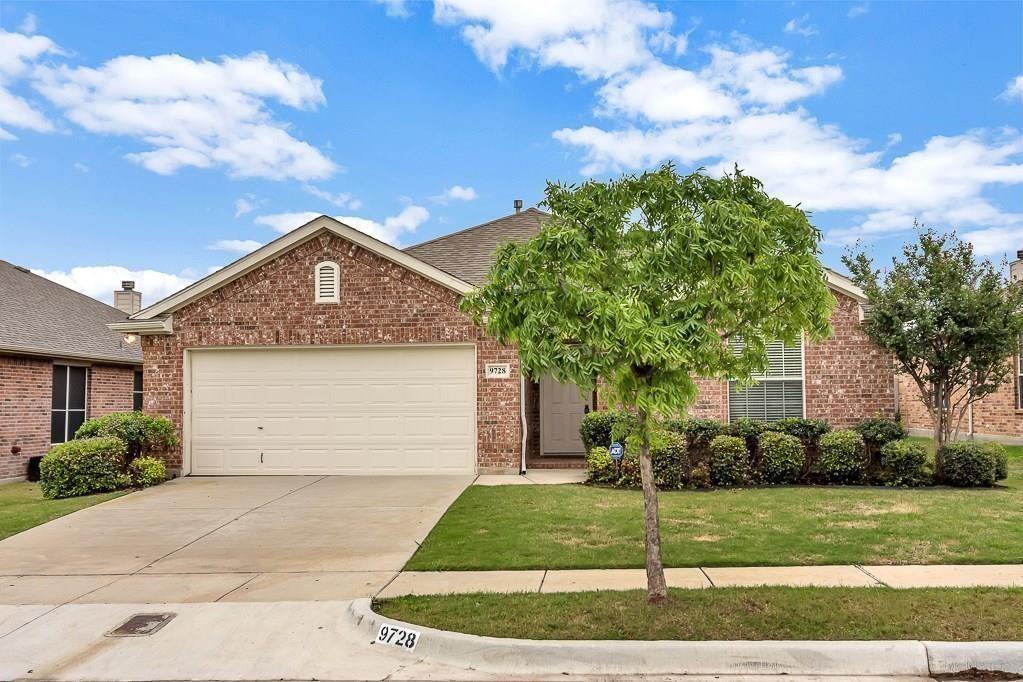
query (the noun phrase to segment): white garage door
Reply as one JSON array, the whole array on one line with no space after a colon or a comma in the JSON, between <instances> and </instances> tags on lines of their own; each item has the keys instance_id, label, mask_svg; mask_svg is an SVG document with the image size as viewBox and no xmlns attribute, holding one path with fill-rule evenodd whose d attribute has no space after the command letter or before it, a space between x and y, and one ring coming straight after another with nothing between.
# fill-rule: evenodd
<instances>
[{"instance_id":1,"label":"white garage door","mask_svg":"<svg viewBox=\"0 0 1023 682\"><path fill-rule=\"evenodd\" d=\"M377 348L317 349L268 349L191 351L191 474L353 474L472 473L475 468L475 348L463 346L386 346Z\"/></svg>"}]
</instances>

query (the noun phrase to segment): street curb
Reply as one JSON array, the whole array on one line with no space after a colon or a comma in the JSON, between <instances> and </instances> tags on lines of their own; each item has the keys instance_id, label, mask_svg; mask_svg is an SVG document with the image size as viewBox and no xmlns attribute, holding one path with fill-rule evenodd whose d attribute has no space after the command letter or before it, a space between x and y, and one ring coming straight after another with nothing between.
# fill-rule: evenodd
<instances>
[{"instance_id":1,"label":"street curb","mask_svg":"<svg viewBox=\"0 0 1023 682\"><path fill-rule=\"evenodd\" d=\"M923 642L927 650L931 674L941 674L956 673L973 668L1019 674L1023 675L1023 642L996 641L984 642L929 642Z\"/></svg>"},{"instance_id":2,"label":"street curb","mask_svg":"<svg viewBox=\"0 0 1023 682\"><path fill-rule=\"evenodd\" d=\"M433 629L382 617L373 611L371 600L363 598L350 603L348 614L357 630L370 643L375 642L381 623L421 632L414 654L419 658L482 671L510 674L670 675L782 674L799 675L884 675L929 676L928 648L920 641L716 641L698 642L676 641L617 641L521 640L478 636Z\"/></svg>"}]
</instances>

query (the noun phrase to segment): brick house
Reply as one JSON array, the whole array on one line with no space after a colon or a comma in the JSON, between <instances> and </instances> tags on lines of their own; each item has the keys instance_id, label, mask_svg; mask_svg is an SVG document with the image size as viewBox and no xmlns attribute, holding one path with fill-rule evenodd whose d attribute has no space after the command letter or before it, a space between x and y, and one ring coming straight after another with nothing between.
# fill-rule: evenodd
<instances>
[{"instance_id":1,"label":"brick house","mask_svg":"<svg viewBox=\"0 0 1023 682\"><path fill-rule=\"evenodd\" d=\"M502 346L457 310L460 298L483 280L499 242L527 239L541 229L546 214L531 208L400 251L324 215L110 328L141 335L145 362L145 411L169 417L182 430L181 448L169 455L171 468L186 474L517 473L526 467L582 462L577 428L585 411L594 407L594 398L546 377L524 377L515 349ZM771 347L772 366L762 382L745 391L727 382L707 382L695 413L716 418L810 416L844 425L863 415L895 413L895 380L890 366L859 330L864 295L844 277L828 272L828 282L839 303L833 321L836 336L821 343Z\"/></svg>"},{"instance_id":2,"label":"brick house","mask_svg":"<svg viewBox=\"0 0 1023 682\"><path fill-rule=\"evenodd\" d=\"M0 481L24 479L29 458L44 455L51 445L69 439L85 419L114 412L141 408L142 354L138 343L127 344L121 334L107 328L107 323L122 320L139 309L141 297L131 284L115 294L115 300L124 310L112 307L6 262L0 260Z\"/></svg>"}]
</instances>

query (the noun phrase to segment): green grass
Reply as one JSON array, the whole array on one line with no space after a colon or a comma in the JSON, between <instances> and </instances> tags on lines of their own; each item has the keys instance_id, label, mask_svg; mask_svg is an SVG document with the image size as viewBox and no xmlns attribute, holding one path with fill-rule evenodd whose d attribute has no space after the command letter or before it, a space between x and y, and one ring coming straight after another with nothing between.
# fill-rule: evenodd
<instances>
[{"instance_id":1,"label":"green grass","mask_svg":"<svg viewBox=\"0 0 1023 682\"><path fill-rule=\"evenodd\" d=\"M970 588L962 589L814 588L763 587L757 588L718 588L702 590L671 590L669 603L662 606L649 606L642 591L550 594L485 594L401 597L380 602L374 606L381 615L425 626L487 636L539 639L658 640L884 640L915 639L955 641L1023 639L1023 589Z\"/></svg>"},{"instance_id":2,"label":"green grass","mask_svg":"<svg viewBox=\"0 0 1023 682\"><path fill-rule=\"evenodd\" d=\"M49 500L44 498L37 483L17 482L0 485L0 540L49 521L71 513L123 495L123 491L56 500Z\"/></svg>"},{"instance_id":3,"label":"green grass","mask_svg":"<svg viewBox=\"0 0 1023 682\"><path fill-rule=\"evenodd\" d=\"M1023 563L1023 446L1010 447L1010 478L994 489L822 487L795 487L666 492L659 494L664 565L669 567L864 564ZM505 569L634 568L644 566L642 498L640 492L573 485L555 486L471 486L457 499L406 566L406 570L488 570Z\"/></svg>"}]
</instances>

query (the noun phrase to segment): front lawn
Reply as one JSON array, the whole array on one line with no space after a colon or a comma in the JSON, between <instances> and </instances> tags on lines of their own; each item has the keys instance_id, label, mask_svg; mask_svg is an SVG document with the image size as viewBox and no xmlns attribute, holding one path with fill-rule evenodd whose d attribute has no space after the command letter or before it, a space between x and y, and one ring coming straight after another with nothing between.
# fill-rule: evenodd
<instances>
[{"instance_id":1,"label":"front lawn","mask_svg":"<svg viewBox=\"0 0 1023 682\"><path fill-rule=\"evenodd\" d=\"M858 564L1023 563L1023 446L1010 447L1010 477L995 489L835 487L792 487L663 492L659 495L664 563L669 567ZM577 485L523 486L470 486L451 507L404 569L409 570L486 570L509 569L636 568L644 566L642 493Z\"/></svg>"},{"instance_id":2,"label":"front lawn","mask_svg":"<svg viewBox=\"0 0 1023 682\"><path fill-rule=\"evenodd\" d=\"M37 483L17 482L0 485L0 540L33 527L68 514L123 495L124 491L115 492L63 499L49 500L44 498Z\"/></svg>"},{"instance_id":3,"label":"front lawn","mask_svg":"<svg viewBox=\"0 0 1023 682\"><path fill-rule=\"evenodd\" d=\"M916 639L950 641L997 640L1015 641L1023 639L1023 589L970 588L963 589L813 588L762 587L670 591L670 602L662 606L649 606L642 591L547 594L484 594L402 597L379 602L374 609L384 616L425 626L487 636L539 639L650 640L882 640Z\"/></svg>"}]
</instances>

